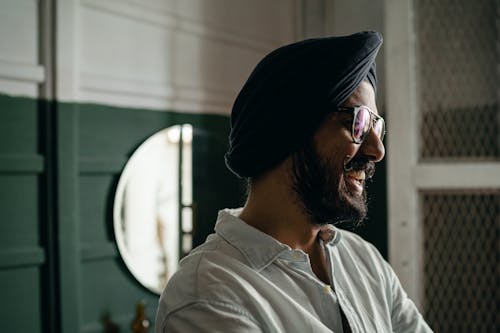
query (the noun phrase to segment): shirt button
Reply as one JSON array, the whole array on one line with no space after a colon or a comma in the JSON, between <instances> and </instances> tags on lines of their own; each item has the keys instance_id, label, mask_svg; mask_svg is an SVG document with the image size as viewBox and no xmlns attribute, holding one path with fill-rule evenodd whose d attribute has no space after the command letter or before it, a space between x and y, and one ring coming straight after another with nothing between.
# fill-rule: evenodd
<instances>
[{"instance_id":1,"label":"shirt button","mask_svg":"<svg viewBox=\"0 0 500 333\"><path fill-rule=\"evenodd\" d=\"M330 285L325 285L323 288L323 292L326 294L330 294L331 293L331 289Z\"/></svg>"},{"instance_id":2,"label":"shirt button","mask_svg":"<svg viewBox=\"0 0 500 333\"><path fill-rule=\"evenodd\" d=\"M300 253L296 251L292 252L292 257L294 260L298 260L302 258L300 257L302 257Z\"/></svg>"}]
</instances>

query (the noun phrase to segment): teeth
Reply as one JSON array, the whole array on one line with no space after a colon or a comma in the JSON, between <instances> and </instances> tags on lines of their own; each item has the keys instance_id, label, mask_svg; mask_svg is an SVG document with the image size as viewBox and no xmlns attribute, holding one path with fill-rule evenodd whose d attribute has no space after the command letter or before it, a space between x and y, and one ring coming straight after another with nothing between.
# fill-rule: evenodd
<instances>
[{"instance_id":1,"label":"teeth","mask_svg":"<svg viewBox=\"0 0 500 333\"><path fill-rule=\"evenodd\" d=\"M364 181L366 177L366 175L364 171L360 170L358 171L351 171L347 173L349 177L351 177L359 181Z\"/></svg>"}]
</instances>

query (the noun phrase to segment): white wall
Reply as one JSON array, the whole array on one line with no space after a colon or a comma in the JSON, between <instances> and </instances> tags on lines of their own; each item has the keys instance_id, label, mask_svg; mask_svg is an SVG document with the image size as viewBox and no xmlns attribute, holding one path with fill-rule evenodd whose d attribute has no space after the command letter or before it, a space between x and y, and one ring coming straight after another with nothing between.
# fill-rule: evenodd
<instances>
[{"instance_id":1,"label":"white wall","mask_svg":"<svg viewBox=\"0 0 500 333\"><path fill-rule=\"evenodd\" d=\"M38 97L38 85L45 80L45 71L43 66L39 65L39 24L38 7L39 5L37 0L0 0L0 93L17 94L33 97Z\"/></svg>"},{"instance_id":2,"label":"white wall","mask_svg":"<svg viewBox=\"0 0 500 333\"><path fill-rule=\"evenodd\" d=\"M167 1L155 0L0 0L0 92L16 95L53 98L62 101L91 102L115 105L193 112L204 112L228 114L235 97L253 67L270 50L297 39L301 4L300 0L171 0ZM50 20L56 21L55 48L43 32L51 28ZM46 80L55 84L53 89L38 89ZM54 19L50 18L50 11L39 10L47 6L55 9ZM55 71L49 70L53 62Z\"/></svg>"},{"instance_id":3,"label":"white wall","mask_svg":"<svg viewBox=\"0 0 500 333\"><path fill-rule=\"evenodd\" d=\"M78 6L79 28L76 33L80 42L78 55L79 77L76 97L80 100L164 108L186 111L202 111L228 113L237 92L253 67L263 55L278 45L294 40L295 1L289 0L271 1L194 0L170 1L140 0L116 1L82 0Z\"/></svg>"}]
</instances>

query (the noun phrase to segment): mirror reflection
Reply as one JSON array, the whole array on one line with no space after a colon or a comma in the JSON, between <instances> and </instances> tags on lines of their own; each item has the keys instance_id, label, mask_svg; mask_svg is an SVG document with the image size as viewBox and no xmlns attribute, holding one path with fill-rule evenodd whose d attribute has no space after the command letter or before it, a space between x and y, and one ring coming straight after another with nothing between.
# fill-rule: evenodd
<instances>
[{"instance_id":1,"label":"mirror reflection","mask_svg":"<svg viewBox=\"0 0 500 333\"><path fill-rule=\"evenodd\" d=\"M188 124L171 126L155 134L145 141L134 153L127 163L119 180L114 205L114 232L119 251L126 265L133 275L143 286L156 293L160 293L170 277L177 269L179 259L192 249L193 216L192 206L192 126Z\"/></svg>"}]
</instances>

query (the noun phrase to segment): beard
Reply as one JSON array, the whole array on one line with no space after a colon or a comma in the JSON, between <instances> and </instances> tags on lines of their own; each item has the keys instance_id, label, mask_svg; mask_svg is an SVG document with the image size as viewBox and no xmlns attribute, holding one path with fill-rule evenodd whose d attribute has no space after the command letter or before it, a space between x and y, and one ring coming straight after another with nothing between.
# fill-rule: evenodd
<instances>
[{"instance_id":1,"label":"beard","mask_svg":"<svg viewBox=\"0 0 500 333\"><path fill-rule=\"evenodd\" d=\"M293 155L292 180L292 188L305 212L311 219L312 223L319 226L327 224L338 225L345 225L354 229L361 225L367 214L367 203L366 188L361 194L352 193L347 186L345 180L347 176L346 172L352 170L365 170L367 179L373 175L375 168L374 163L363 157L359 157L348 160L348 155L341 166L332 159L322 157L318 154L312 139L307 144Z\"/></svg>"}]
</instances>

